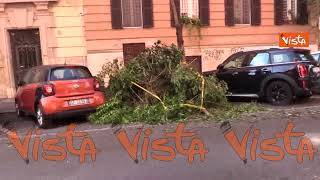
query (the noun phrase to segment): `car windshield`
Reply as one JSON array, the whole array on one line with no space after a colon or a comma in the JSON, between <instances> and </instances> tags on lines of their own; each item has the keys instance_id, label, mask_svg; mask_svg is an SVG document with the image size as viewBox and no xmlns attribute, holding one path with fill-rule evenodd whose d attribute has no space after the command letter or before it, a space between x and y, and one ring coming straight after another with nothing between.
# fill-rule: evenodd
<instances>
[{"instance_id":1,"label":"car windshield","mask_svg":"<svg viewBox=\"0 0 320 180\"><path fill-rule=\"evenodd\" d=\"M50 77L51 81L67 80L82 79L91 78L92 76L88 69L84 67L63 67L61 68L57 68L52 71Z\"/></svg>"}]
</instances>

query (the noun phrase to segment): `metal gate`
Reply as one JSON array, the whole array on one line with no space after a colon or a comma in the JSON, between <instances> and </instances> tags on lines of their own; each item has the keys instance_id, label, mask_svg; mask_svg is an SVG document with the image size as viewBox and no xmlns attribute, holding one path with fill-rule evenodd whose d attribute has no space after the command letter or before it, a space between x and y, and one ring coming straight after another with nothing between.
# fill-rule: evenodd
<instances>
[{"instance_id":1,"label":"metal gate","mask_svg":"<svg viewBox=\"0 0 320 180\"><path fill-rule=\"evenodd\" d=\"M24 73L29 69L35 66L43 65L42 64L41 48L40 41L39 30L37 29L29 29L25 30L9 30L11 47L12 60L13 70L14 70L15 84L17 85L20 80L22 80Z\"/></svg>"}]
</instances>

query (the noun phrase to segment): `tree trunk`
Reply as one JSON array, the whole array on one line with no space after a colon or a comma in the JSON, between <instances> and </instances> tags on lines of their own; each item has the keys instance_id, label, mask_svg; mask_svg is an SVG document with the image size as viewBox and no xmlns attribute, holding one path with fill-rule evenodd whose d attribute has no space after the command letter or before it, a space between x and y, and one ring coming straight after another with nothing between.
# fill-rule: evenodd
<instances>
[{"instance_id":1,"label":"tree trunk","mask_svg":"<svg viewBox=\"0 0 320 180\"><path fill-rule=\"evenodd\" d=\"M181 22L180 15L178 15L178 14L174 0L170 0L170 4L172 8L171 8L173 12L174 19L176 30L177 41L178 47L184 51L184 47L183 30L183 26Z\"/></svg>"}]
</instances>

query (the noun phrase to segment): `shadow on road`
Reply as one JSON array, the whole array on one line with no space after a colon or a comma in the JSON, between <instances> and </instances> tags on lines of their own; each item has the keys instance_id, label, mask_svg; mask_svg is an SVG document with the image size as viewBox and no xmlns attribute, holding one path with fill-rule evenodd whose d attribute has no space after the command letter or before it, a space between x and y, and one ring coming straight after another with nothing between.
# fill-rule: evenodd
<instances>
[{"instance_id":1,"label":"shadow on road","mask_svg":"<svg viewBox=\"0 0 320 180\"><path fill-rule=\"evenodd\" d=\"M17 117L15 113L3 113L1 114L0 115L0 124L3 128L8 129L12 131L22 131L31 129L35 129L37 128L35 119L34 118L30 116L21 118L22 117ZM72 117L74 118L54 119L52 121L52 125L49 129L54 129L66 126L72 123L81 124L88 122L87 118L85 117Z\"/></svg>"}]
</instances>

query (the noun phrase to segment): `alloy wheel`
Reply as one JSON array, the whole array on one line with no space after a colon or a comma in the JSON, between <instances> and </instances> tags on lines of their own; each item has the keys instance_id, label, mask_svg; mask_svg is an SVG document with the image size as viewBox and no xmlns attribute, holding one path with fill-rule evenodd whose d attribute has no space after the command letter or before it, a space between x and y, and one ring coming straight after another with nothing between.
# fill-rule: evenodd
<instances>
[{"instance_id":1,"label":"alloy wheel","mask_svg":"<svg viewBox=\"0 0 320 180\"><path fill-rule=\"evenodd\" d=\"M286 91L282 86L276 85L272 88L271 94L272 92L272 98L274 102L280 102L286 100L288 95Z\"/></svg>"},{"instance_id":2,"label":"alloy wheel","mask_svg":"<svg viewBox=\"0 0 320 180\"><path fill-rule=\"evenodd\" d=\"M268 102L274 105L279 106L283 106L291 104L294 98L294 95L292 90L289 84L283 81L274 81L269 84L266 90L266 97Z\"/></svg>"}]
</instances>

